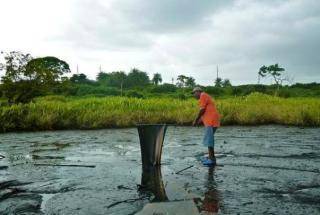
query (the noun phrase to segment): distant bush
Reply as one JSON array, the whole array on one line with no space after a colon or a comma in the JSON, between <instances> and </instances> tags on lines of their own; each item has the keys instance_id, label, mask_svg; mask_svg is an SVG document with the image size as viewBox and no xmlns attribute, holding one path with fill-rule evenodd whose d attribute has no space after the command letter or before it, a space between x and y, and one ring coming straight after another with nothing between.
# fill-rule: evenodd
<instances>
[{"instance_id":1,"label":"distant bush","mask_svg":"<svg viewBox=\"0 0 320 215\"><path fill-rule=\"evenodd\" d=\"M52 102L64 102L68 101L67 97L60 95L47 95L49 96L39 97L35 98L34 101L37 102L41 101Z\"/></svg>"},{"instance_id":2,"label":"distant bush","mask_svg":"<svg viewBox=\"0 0 320 215\"><path fill-rule=\"evenodd\" d=\"M7 106L8 106L8 103L6 99L4 99L0 98L0 107Z\"/></svg>"},{"instance_id":3,"label":"distant bush","mask_svg":"<svg viewBox=\"0 0 320 215\"><path fill-rule=\"evenodd\" d=\"M1 83L0 86L0 98L2 98L4 96L3 91L2 87L3 88L2 84Z\"/></svg>"},{"instance_id":4,"label":"distant bush","mask_svg":"<svg viewBox=\"0 0 320 215\"><path fill-rule=\"evenodd\" d=\"M153 93L172 93L177 91L177 87L175 85L171 84L162 84L164 85L153 86L155 87L151 88L150 92Z\"/></svg>"},{"instance_id":5,"label":"distant bush","mask_svg":"<svg viewBox=\"0 0 320 215\"><path fill-rule=\"evenodd\" d=\"M99 86L95 86L84 84L78 84L77 87L76 96L82 96L90 94L92 95L97 94L108 96L116 96L121 94L121 92L119 89L111 87Z\"/></svg>"},{"instance_id":6,"label":"distant bush","mask_svg":"<svg viewBox=\"0 0 320 215\"><path fill-rule=\"evenodd\" d=\"M239 96L243 96L248 95L254 92L267 93L267 86L263 85L256 84L258 85L244 85L236 86L232 87L232 95ZM272 90L273 92L273 89Z\"/></svg>"},{"instance_id":7,"label":"distant bush","mask_svg":"<svg viewBox=\"0 0 320 215\"><path fill-rule=\"evenodd\" d=\"M270 95L276 95L283 98L296 97L320 97L320 84L314 83L309 84L297 84L290 86L280 86L279 88L275 85L250 84L248 85L230 86L224 87L204 86L201 88L215 98L224 98L236 96L245 96L255 92L258 92ZM118 87L111 87L104 82L92 84L80 83L82 84L76 83L67 82L56 85L52 88L52 92L46 94L54 94L70 96L85 96L89 95L104 96L116 96L121 95L121 89ZM133 97L141 97L145 98L158 97L165 97L180 98L180 99L192 97L192 88L182 87L178 87L172 84L166 83L158 86L149 84L145 86L136 86L129 88L123 88L122 95L127 95ZM1 90L1 84L0 86L0 92ZM45 95L44 93L39 95Z\"/></svg>"},{"instance_id":8,"label":"distant bush","mask_svg":"<svg viewBox=\"0 0 320 215\"><path fill-rule=\"evenodd\" d=\"M215 97L219 97L223 95L224 93L224 88L220 87L216 87L210 86L208 87L204 87L203 90L207 93Z\"/></svg>"},{"instance_id":9,"label":"distant bush","mask_svg":"<svg viewBox=\"0 0 320 215\"><path fill-rule=\"evenodd\" d=\"M125 96L133 98L144 98L144 95L143 94L138 92L134 90L129 90L125 92Z\"/></svg>"},{"instance_id":10,"label":"distant bush","mask_svg":"<svg viewBox=\"0 0 320 215\"><path fill-rule=\"evenodd\" d=\"M320 83L313 82L311 83L297 83L290 86L290 88L296 88L311 89L315 89L319 90L320 88Z\"/></svg>"},{"instance_id":11,"label":"distant bush","mask_svg":"<svg viewBox=\"0 0 320 215\"><path fill-rule=\"evenodd\" d=\"M53 94L69 96L73 96L77 95L78 86L77 85L72 83L68 81L65 81L67 82L61 83L57 85L52 88L52 92Z\"/></svg>"},{"instance_id":12,"label":"distant bush","mask_svg":"<svg viewBox=\"0 0 320 215\"><path fill-rule=\"evenodd\" d=\"M279 97L286 98L292 97L293 95L292 91L291 91L287 88L283 88L279 90L278 95Z\"/></svg>"},{"instance_id":13,"label":"distant bush","mask_svg":"<svg viewBox=\"0 0 320 215\"><path fill-rule=\"evenodd\" d=\"M185 100L188 98L184 93L176 93L178 94L174 94L172 97L176 99Z\"/></svg>"}]
</instances>

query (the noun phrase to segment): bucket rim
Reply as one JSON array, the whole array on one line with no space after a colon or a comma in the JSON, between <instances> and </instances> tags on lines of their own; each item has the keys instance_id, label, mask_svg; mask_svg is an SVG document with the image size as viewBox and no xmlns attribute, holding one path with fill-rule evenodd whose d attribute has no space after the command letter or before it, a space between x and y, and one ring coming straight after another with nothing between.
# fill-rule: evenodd
<instances>
[{"instance_id":1,"label":"bucket rim","mask_svg":"<svg viewBox=\"0 0 320 215\"><path fill-rule=\"evenodd\" d=\"M144 126L167 126L167 124L136 124L137 127Z\"/></svg>"}]
</instances>

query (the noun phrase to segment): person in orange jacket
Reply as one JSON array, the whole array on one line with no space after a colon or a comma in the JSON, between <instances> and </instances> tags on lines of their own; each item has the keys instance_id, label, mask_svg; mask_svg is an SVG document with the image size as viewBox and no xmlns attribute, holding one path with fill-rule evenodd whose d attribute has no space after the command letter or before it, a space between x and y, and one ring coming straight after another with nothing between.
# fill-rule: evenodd
<instances>
[{"instance_id":1,"label":"person in orange jacket","mask_svg":"<svg viewBox=\"0 0 320 215\"><path fill-rule=\"evenodd\" d=\"M196 119L194 120L193 125L195 126L201 124L201 122L204 124L205 128L205 132L203 141L203 145L207 147L208 147L209 157L206 157L202 159L202 163L207 166L212 166L216 164L216 160L214 152L214 135L218 127L220 127L220 117L218 112L214 101L211 97L211 96L204 92L202 90L200 87L195 87L193 90L193 94L195 98L199 101L199 105L200 109Z\"/></svg>"}]
</instances>

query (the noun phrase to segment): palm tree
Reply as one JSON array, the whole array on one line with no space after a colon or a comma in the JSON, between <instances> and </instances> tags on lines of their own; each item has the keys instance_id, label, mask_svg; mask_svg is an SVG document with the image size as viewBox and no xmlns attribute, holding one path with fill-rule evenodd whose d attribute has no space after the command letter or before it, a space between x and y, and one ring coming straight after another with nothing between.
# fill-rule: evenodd
<instances>
[{"instance_id":1,"label":"palm tree","mask_svg":"<svg viewBox=\"0 0 320 215\"><path fill-rule=\"evenodd\" d=\"M217 77L215 81L215 87L221 87L222 85L222 79L218 77Z\"/></svg>"},{"instance_id":2,"label":"palm tree","mask_svg":"<svg viewBox=\"0 0 320 215\"><path fill-rule=\"evenodd\" d=\"M195 84L195 79L192 77L187 77L185 84L186 87L190 87L191 88L195 87L196 83Z\"/></svg>"},{"instance_id":3,"label":"palm tree","mask_svg":"<svg viewBox=\"0 0 320 215\"><path fill-rule=\"evenodd\" d=\"M157 85L162 82L162 79L161 74L157 73L155 73L153 77L152 82L156 85Z\"/></svg>"},{"instance_id":4,"label":"palm tree","mask_svg":"<svg viewBox=\"0 0 320 215\"><path fill-rule=\"evenodd\" d=\"M229 79L224 79L222 82L222 86L225 87L231 87L232 85Z\"/></svg>"}]
</instances>

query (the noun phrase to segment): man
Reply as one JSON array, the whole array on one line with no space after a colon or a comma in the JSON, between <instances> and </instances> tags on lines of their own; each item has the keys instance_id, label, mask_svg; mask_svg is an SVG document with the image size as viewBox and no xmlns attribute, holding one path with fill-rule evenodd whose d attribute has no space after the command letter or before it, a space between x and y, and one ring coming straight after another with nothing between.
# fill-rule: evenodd
<instances>
[{"instance_id":1,"label":"man","mask_svg":"<svg viewBox=\"0 0 320 215\"><path fill-rule=\"evenodd\" d=\"M206 157L202 159L202 163L206 166L212 166L216 164L216 160L214 152L214 135L216 130L220 125L219 114L217 110L214 102L212 98L207 93L203 92L201 88L197 87L193 89L193 94L195 98L199 100L199 105L200 109L196 119L194 120L193 124L194 126L198 125L202 122L204 124L205 128L205 132L203 142L204 145L208 147L209 157Z\"/></svg>"}]
</instances>

